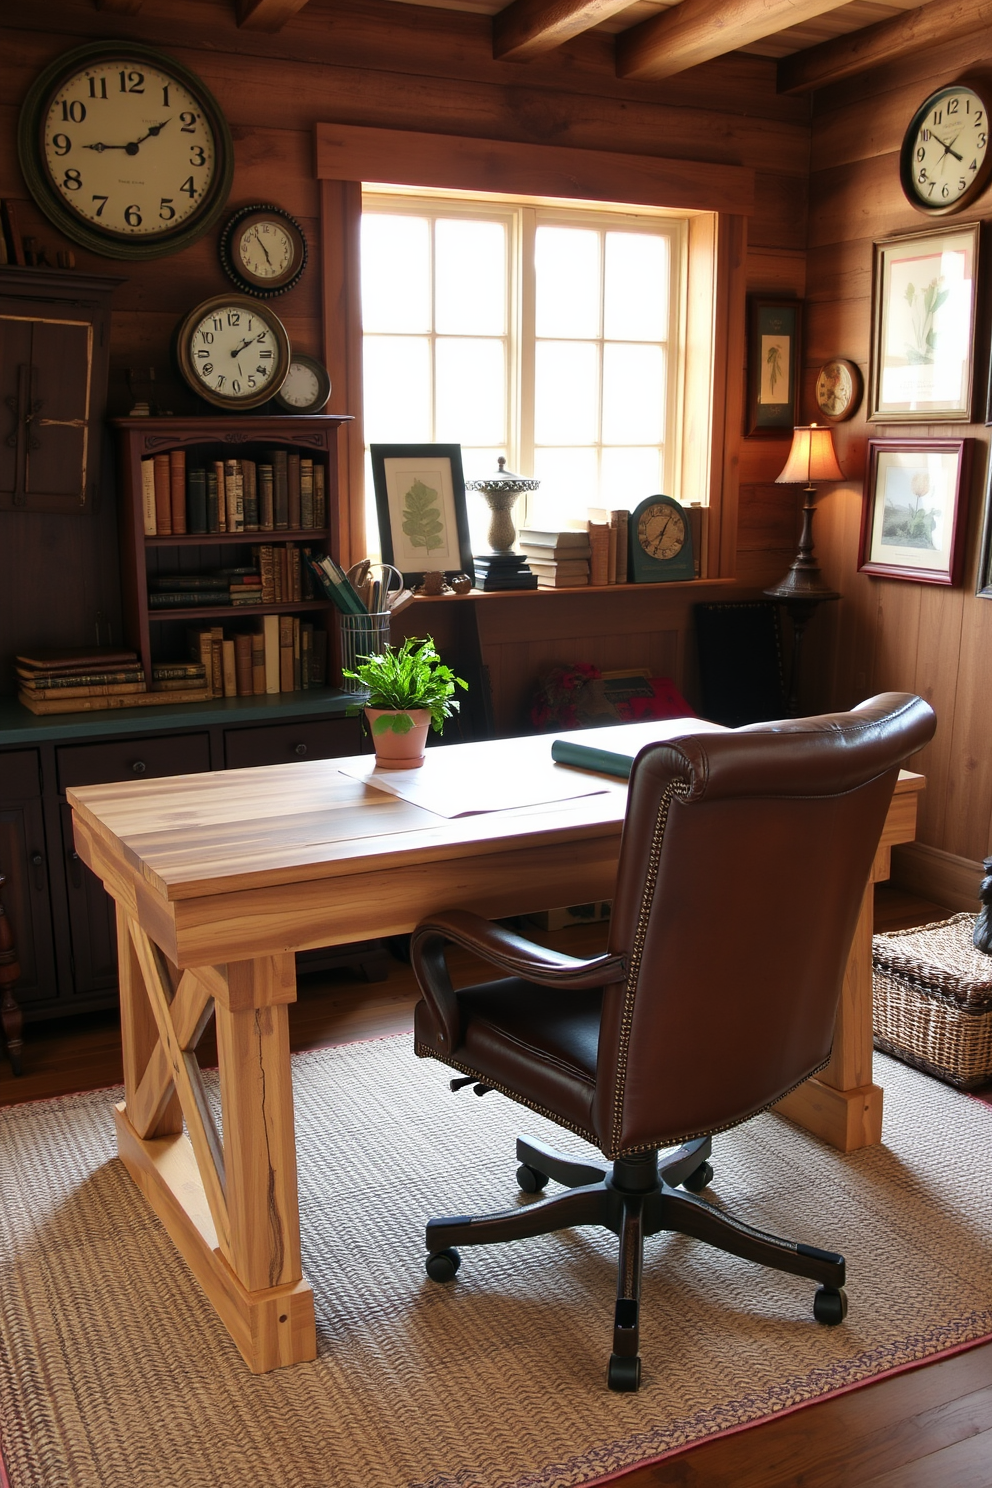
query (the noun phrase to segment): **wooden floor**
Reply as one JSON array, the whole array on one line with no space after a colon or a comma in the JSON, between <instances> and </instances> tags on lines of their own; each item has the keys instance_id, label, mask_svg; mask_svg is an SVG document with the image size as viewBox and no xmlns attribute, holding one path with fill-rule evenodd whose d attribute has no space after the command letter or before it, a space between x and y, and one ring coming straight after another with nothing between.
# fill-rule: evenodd
<instances>
[{"instance_id":1,"label":"wooden floor","mask_svg":"<svg viewBox=\"0 0 992 1488\"><path fill-rule=\"evenodd\" d=\"M991 1343L731 1436L705 1443L656 1466L635 1469L620 1480L624 1488L844 1488L992 1488L992 1347ZM410 1031L416 994L410 968L396 960L386 982L371 984L348 972L316 973L301 979L299 1000L290 1010L292 1048L298 1050ZM121 1083L119 1020L110 1013L77 1020L28 1026L22 1079L12 1080L9 1064L0 1059L0 1105ZM947 911L882 884L876 887L876 930L894 929L946 917ZM582 954L596 950L603 927L584 927L538 938ZM476 970L468 957L454 966L457 981L469 980ZM208 1034L199 1048L204 1065L216 1062Z\"/></svg>"}]
</instances>

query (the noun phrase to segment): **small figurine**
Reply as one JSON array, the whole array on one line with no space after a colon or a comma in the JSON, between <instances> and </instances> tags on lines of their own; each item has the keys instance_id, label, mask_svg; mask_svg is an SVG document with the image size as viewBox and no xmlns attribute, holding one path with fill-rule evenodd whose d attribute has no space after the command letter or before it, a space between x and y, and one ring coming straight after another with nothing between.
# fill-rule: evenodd
<instances>
[{"instance_id":1,"label":"small figurine","mask_svg":"<svg viewBox=\"0 0 992 1488\"><path fill-rule=\"evenodd\" d=\"M980 896L983 907L977 918L973 934L973 943L976 949L988 954L992 954L992 856L984 859L983 866L985 875L980 886Z\"/></svg>"},{"instance_id":2,"label":"small figurine","mask_svg":"<svg viewBox=\"0 0 992 1488\"><path fill-rule=\"evenodd\" d=\"M455 593L460 595L470 593L473 586L473 581L468 575L461 573L453 577L451 583L451 587Z\"/></svg>"},{"instance_id":3,"label":"small figurine","mask_svg":"<svg viewBox=\"0 0 992 1488\"><path fill-rule=\"evenodd\" d=\"M444 572L438 571L424 572L422 583L416 588L415 593L422 596L434 597L452 592L445 580Z\"/></svg>"}]
</instances>

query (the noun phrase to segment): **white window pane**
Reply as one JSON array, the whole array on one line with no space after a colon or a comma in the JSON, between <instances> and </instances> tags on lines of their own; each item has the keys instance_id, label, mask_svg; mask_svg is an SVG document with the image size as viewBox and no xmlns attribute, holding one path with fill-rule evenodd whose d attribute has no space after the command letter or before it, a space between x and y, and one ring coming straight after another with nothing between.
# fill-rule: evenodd
<instances>
[{"instance_id":1,"label":"white window pane","mask_svg":"<svg viewBox=\"0 0 992 1488\"><path fill-rule=\"evenodd\" d=\"M441 333L488 335L503 335L506 329L507 233L505 225L499 222L439 219L435 227L435 329Z\"/></svg>"},{"instance_id":2,"label":"white window pane","mask_svg":"<svg viewBox=\"0 0 992 1488\"><path fill-rule=\"evenodd\" d=\"M607 232L605 248L604 334L608 338L631 340L666 340L668 333L669 249L667 238L640 234Z\"/></svg>"},{"instance_id":3,"label":"white window pane","mask_svg":"<svg viewBox=\"0 0 992 1488\"><path fill-rule=\"evenodd\" d=\"M436 341L436 437L439 441L489 445L504 442L506 433L505 353L503 341L465 338L451 339L438 337Z\"/></svg>"},{"instance_id":4,"label":"white window pane","mask_svg":"<svg viewBox=\"0 0 992 1488\"><path fill-rule=\"evenodd\" d=\"M534 474L542 483L540 489L528 503L528 524L547 530L559 530L571 525L585 525L588 507L598 504L598 464L596 450L543 448L535 451Z\"/></svg>"},{"instance_id":5,"label":"white window pane","mask_svg":"<svg viewBox=\"0 0 992 1488\"><path fill-rule=\"evenodd\" d=\"M362 216L361 262L363 323L365 331L423 332L431 329L430 264L430 221L426 218L367 213Z\"/></svg>"},{"instance_id":6,"label":"white window pane","mask_svg":"<svg viewBox=\"0 0 992 1488\"><path fill-rule=\"evenodd\" d=\"M496 446L484 448L474 448L463 445L462 450L463 473L466 480L481 478L496 474L498 469L498 459L501 457L508 462L508 454L505 446Z\"/></svg>"},{"instance_id":7,"label":"white window pane","mask_svg":"<svg viewBox=\"0 0 992 1488\"><path fill-rule=\"evenodd\" d=\"M664 437L665 391L665 351L659 346L606 343L603 355L603 404L602 437L605 444L660 444Z\"/></svg>"},{"instance_id":8,"label":"white window pane","mask_svg":"<svg viewBox=\"0 0 992 1488\"><path fill-rule=\"evenodd\" d=\"M601 464L601 504L608 509L632 509L647 496L662 493L662 451L655 448L611 448L603 450Z\"/></svg>"},{"instance_id":9,"label":"white window pane","mask_svg":"<svg viewBox=\"0 0 992 1488\"><path fill-rule=\"evenodd\" d=\"M539 336L574 337L598 336L600 332L600 234L594 230L565 227L539 226L536 233L535 259L536 275L536 331Z\"/></svg>"},{"instance_id":10,"label":"white window pane","mask_svg":"<svg viewBox=\"0 0 992 1488\"><path fill-rule=\"evenodd\" d=\"M542 444L591 444L596 442L598 431L599 369L598 347L591 343L543 341L536 345L535 409L535 442Z\"/></svg>"},{"instance_id":11,"label":"white window pane","mask_svg":"<svg viewBox=\"0 0 992 1488\"><path fill-rule=\"evenodd\" d=\"M431 395L430 344L428 337L366 337L364 341L364 404L365 436L368 443L431 442Z\"/></svg>"}]
</instances>

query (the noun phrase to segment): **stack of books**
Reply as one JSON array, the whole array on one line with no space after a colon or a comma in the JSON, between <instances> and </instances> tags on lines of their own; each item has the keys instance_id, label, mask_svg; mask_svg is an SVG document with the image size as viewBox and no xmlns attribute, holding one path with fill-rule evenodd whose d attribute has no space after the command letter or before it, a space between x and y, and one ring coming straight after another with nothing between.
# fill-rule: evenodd
<instances>
[{"instance_id":1,"label":"stack of books","mask_svg":"<svg viewBox=\"0 0 992 1488\"><path fill-rule=\"evenodd\" d=\"M16 656L15 661L21 703L37 714L88 710L94 699L125 698L147 691L144 672L136 652L127 650L111 650L92 648L75 648L66 650L36 650Z\"/></svg>"},{"instance_id":2,"label":"stack of books","mask_svg":"<svg viewBox=\"0 0 992 1488\"><path fill-rule=\"evenodd\" d=\"M189 655L205 677L214 697L243 697L293 692L326 686L327 672L327 634L324 628L290 615L268 615L261 618L254 630L229 633L223 625L187 631ZM153 675L178 670L180 665L164 663L153 668Z\"/></svg>"},{"instance_id":3,"label":"stack of books","mask_svg":"<svg viewBox=\"0 0 992 1488\"><path fill-rule=\"evenodd\" d=\"M309 563L310 549L289 543L252 545L252 563L200 573L172 574L150 574L149 579L148 606L150 610L231 607L306 601L317 596Z\"/></svg>"},{"instance_id":4,"label":"stack of books","mask_svg":"<svg viewBox=\"0 0 992 1488\"><path fill-rule=\"evenodd\" d=\"M216 460L205 465L187 466L186 450L176 450L141 460L143 521L144 536L324 529L327 524L327 474L324 462L283 449L272 449L261 463L247 459Z\"/></svg>"},{"instance_id":5,"label":"stack of books","mask_svg":"<svg viewBox=\"0 0 992 1488\"><path fill-rule=\"evenodd\" d=\"M587 586L590 581L590 560L592 551L589 532L569 529L557 532L547 532L524 527L519 534L519 547L527 558L529 567L537 577L538 588L558 588Z\"/></svg>"},{"instance_id":6,"label":"stack of books","mask_svg":"<svg viewBox=\"0 0 992 1488\"><path fill-rule=\"evenodd\" d=\"M591 547L591 585L598 586L628 583L629 519L629 510L614 510L601 515L606 519L601 521L590 519L587 525Z\"/></svg>"}]
</instances>

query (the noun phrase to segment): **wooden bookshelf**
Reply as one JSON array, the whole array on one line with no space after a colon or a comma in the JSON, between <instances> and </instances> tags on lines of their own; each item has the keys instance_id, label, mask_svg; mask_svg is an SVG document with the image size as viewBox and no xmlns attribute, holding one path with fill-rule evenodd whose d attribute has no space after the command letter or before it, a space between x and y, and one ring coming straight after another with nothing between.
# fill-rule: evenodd
<instances>
[{"instance_id":1,"label":"wooden bookshelf","mask_svg":"<svg viewBox=\"0 0 992 1488\"><path fill-rule=\"evenodd\" d=\"M125 639L138 652L150 684L152 661L177 659L183 642L174 629L222 619L235 626L267 614L306 614L321 622L328 635L328 670L332 663L337 611L325 597L265 604L148 608L149 582L157 572L188 572L192 575L249 562L252 547L262 544L278 547L292 544L337 553L339 524L337 439L340 426L350 420L346 415L214 416L193 418L139 417L113 420L118 440L120 483L121 572ZM152 535L144 533L141 460L182 448L188 465L224 459L246 459L261 462L276 447L321 461L325 471L326 523L321 527Z\"/></svg>"}]
</instances>

